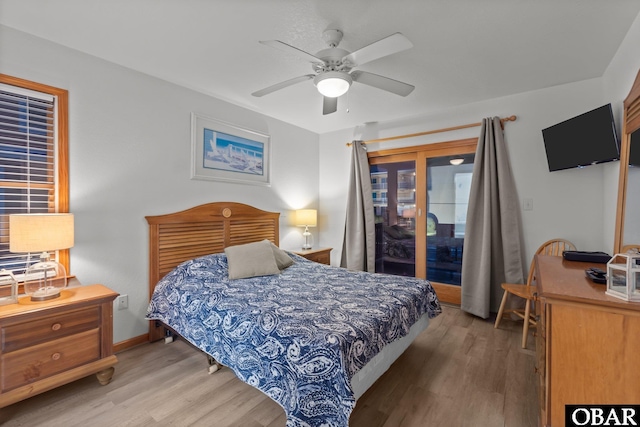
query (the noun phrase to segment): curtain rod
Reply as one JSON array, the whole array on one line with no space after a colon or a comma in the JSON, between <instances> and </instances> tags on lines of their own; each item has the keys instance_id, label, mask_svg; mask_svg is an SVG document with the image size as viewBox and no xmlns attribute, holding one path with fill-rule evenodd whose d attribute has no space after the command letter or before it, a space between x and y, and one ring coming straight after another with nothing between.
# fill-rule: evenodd
<instances>
[{"instance_id":1,"label":"curtain rod","mask_svg":"<svg viewBox=\"0 0 640 427\"><path fill-rule=\"evenodd\" d=\"M361 142L365 144L401 139L426 135L445 132L467 128L481 126L483 122L477 122L479 123L474 123L445 128L422 132L402 135L384 138L374 139ZM503 127L505 122L512 121L516 121L517 116L513 115L508 117L502 118L500 120ZM351 146L352 142L349 142L345 145Z\"/></svg>"}]
</instances>

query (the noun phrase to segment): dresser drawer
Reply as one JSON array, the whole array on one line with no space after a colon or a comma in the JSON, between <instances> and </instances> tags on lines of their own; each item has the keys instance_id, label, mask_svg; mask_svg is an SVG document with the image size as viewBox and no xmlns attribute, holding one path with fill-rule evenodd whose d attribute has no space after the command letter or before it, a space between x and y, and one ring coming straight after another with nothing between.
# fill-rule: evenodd
<instances>
[{"instance_id":1,"label":"dresser drawer","mask_svg":"<svg viewBox=\"0 0 640 427\"><path fill-rule=\"evenodd\" d=\"M1 356L0 363L0 376L2 383L2 392L30 383L85 364L100 358L100 328L91 330L19 350Z\"/></svg>"},{"instance_id":2,"label":"dresser drawer","mask_svg":"<svg viewBox=\"0 0 640 427\"><path fill-rule=\"evenodd\" d=\"M328 253L318 253L320 254L315 254L314 256L309 258L309 259L318 263L329 265L330 263L330 254Z\"/></svg>"},{"instance_id":3,"label":"dresser drawer","mask_svg":"<svg viewBox=\"0 0 640 427\"><path fill-rule=\"evenodd\" d=\"M63 289L59 298L32 304L28 296L20 297L17 304L0 305L0 409L4 407L95 373L101 385L111 381L117 359L113 352L113 301L119 294L102 285L96 284L87 286L73 286Z\"/></svg>"},{"instance_id":4,"label":"dresser drawer","mask_svg":"<svg viewBox=\"0 0 640 427\"><path fill-rule=\"evenodd\" d=\"M322 249L317 249L298 251L293 252L311 261L323 264L330 265L330 256L331 248L320 248Z\"/></svg>"},{"instance_id":5,"label":"dresser drawer","mask_svg":"<svg viewBox=\"0 0 640 427\"><path fill-rule=\"evenodd\" d=\"M1 331L2 353L6 353L28 347L32 345L66 336L99 327L100 315L100 310L98 306L94 306L86 308L75 310L66 311L50 317L19 323L4 326Z\"/></svg>"}]
</instances>

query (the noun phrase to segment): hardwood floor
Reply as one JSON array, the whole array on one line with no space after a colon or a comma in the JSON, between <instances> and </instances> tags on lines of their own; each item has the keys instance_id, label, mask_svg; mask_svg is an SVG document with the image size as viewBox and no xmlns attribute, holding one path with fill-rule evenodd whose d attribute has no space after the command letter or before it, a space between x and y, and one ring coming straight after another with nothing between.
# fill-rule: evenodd
<instances>
[{"instance_id":1,"label":"hardwood floor","mask_svg":"<svg viewBox=\"0 0 640 427\"><path fill-rule=\"evenodd\" d=\"M359 400L350 420L350 427L423 427L427 426L520 427L538 426L534 367L534 339L529 339L529 349L520 349L521 323L504 321L498 330L494 329L492 320L481 320L450 306L444 306L443 311L383 376ZM283 427L286 420L282 408L261 392L238 380L228 367L208 376L206 356L181 341L172 344L156 343L142 345L118 354L119 361L113 381L108 386L102 386L91 376L0 410L0 425L8 427L19 426L62 426L66 427L139 426Z\"/></svg>"}]
</instances>

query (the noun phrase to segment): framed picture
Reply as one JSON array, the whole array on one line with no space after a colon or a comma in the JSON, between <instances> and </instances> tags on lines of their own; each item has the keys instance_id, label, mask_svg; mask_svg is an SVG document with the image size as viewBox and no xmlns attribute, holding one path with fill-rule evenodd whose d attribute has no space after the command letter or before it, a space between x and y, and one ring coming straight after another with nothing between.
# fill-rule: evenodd
<instances>
[{"instance_id":1,"label":"framed picture","mask_svg":"<svg viewBox=\"0 0 640 427\"><path fill-rule=\"evenodd\" d=\"M191 179L224 181L258 185L270 186L270 136L252 130L244 129L234 125L192 113L192 158Z\"/></svg>"}]
</instances>

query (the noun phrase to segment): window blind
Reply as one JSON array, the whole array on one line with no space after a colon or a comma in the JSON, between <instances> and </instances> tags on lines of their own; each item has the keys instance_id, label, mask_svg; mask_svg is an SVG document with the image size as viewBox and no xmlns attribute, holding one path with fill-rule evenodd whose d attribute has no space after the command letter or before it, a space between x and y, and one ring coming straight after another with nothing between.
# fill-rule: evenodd
<instances>
[{"instance_id":1,"label":"window blind","mask_svg":"<svg viewBox=\"0 0 640 427\"><path fill-rule=\"evenodd\" d=\"M21 274L28 263L27 254L9 253L9 215L16 213L43 213L56 212L56 98L52 95L38 92L15 86L0 84L0 267Z\"/></svg>"}]
</instances>

